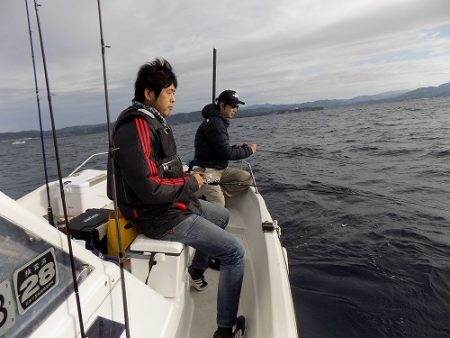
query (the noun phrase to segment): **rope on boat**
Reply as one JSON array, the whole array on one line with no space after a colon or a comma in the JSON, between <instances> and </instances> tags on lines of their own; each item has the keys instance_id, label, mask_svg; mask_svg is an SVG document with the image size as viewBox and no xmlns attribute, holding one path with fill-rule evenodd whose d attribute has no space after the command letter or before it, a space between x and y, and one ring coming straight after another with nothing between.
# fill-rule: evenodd
<instances>
[{"instance_id":1,"label":"rope on boat","mask_svg":"<svg viewBox=\"0 0 450 338\"><path fill-rule=\"evenodd\" d=\"M58 176L61 197L64 214L64 218L66 226L66 234L70 259L74 291L76 300L80 333L82 338L86 338L84 327L77 279L71 239L69 225L64 188L62 180L62 176L60 160L57 139L56 134L56 130L53 111L51 98L51 94L48 76L43 40L39 16L38 6L36 0L34 0L34 4L36 16L39 35L41 53L44 70L49 108L55 154Z\"/></svg>"}]
</instances>

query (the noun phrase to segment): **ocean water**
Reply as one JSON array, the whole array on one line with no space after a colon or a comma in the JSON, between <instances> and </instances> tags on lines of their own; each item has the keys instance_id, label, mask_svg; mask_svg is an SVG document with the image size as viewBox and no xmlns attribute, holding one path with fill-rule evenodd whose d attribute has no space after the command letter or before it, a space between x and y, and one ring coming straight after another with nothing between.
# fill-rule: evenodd
<instances>
[{"instance_id":1,"label":"ocean water","mask_svg":"<svg viewBox=\"0 0 450 338\"><path fill-rule=\"evenodd\" d=\"M356 106L313 112L288 113L232 120L229 131L233 143L245 142L258 144L257 152L249 159L255 174L258 186L274 219L278 220L282 230L282 240L288 252L290 267L290 278L300 334L303 338L402 337L450 337L450 182L450 97L432 99ZM24 144L12 145L10 141L0 143L0 189L15 199L42 184L44 177L39 140L29 140ZM106 151L107 137L103 134L58 139L62 171L65 176L91 154ZM198 123L173 126L182 160L192 159L194 135ZM47 156L50 179L56 179L56 169L53 151L49 150ZM104 168L106 157L102 156L92 162L95 168ZM51 139L45 139L46 145L50 150Z\"/></svg>"}]
</instances>

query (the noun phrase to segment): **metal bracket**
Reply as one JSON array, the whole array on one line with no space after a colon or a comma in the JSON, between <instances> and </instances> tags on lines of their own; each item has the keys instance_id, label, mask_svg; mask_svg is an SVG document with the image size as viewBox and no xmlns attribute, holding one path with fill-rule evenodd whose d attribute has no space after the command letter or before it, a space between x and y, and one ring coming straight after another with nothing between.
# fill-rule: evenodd
<instances>
[{"instance_id":1,"label":"metal bracket","mask_svg":"<svg viewBox=\"0 0 450 338\"><path fill-rule=\"evenodd\" d=\"M264 232L273 232L275 229L274 223L271 221L266 221L262 222L262 228Z\"/></svg>"}]
</instances>

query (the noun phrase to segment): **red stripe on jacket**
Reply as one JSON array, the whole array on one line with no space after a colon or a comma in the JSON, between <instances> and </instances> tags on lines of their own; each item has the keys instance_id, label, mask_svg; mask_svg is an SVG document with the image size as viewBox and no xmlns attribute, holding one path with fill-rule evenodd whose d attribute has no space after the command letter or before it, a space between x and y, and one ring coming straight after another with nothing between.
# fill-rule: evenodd
<instances>
[{"instance_id":1,"label":"red stripe on jacket","mask_svg":"<svg viewBox=\"0 0 450 338\"><path fill-rule=\"evenodd\" d=\"M148 124L145 118L137 117L135 119L135 123L138 134L139 140L144 153L144 157L150 172L148 178L154 182L158 185L177 186L185 185L186 177L176 178L163 178L159 177L157 168L156 164L152 158L152 152L151 135Z\"/></svg>"},{"instance_id":2,"label":"red stripe on jacket","mask_svg":"<svg viewBox=\"0 0 450 338\"><path fill-rule=\"evenodd\" d=\"M173 206L174 206L183 211L186 211L187 210L187 206L184 203L180 202L173 202Z\"/></svg>"}]
</instances>

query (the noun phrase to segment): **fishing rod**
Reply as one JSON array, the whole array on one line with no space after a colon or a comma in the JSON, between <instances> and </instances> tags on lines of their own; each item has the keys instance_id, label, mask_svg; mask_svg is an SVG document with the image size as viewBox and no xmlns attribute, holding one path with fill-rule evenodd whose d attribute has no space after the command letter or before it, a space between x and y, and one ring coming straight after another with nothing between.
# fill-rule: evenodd
<instances>
[{"instance_id":1,"label":"fishing rod","mask_svg":"<svg viewBox=\"0 0 450 338\"><path fill-rule=\"evenodd\" d=\"M363 197L374 200L380 199L406 205L411 205L433 209L443 212L448 213L450 213L450 211L434 206L422 203L415 202L408 199L401 198L397 197L393 197L380 194L376 194L369 192L361 190L357 190L355 195ZM369 195L374 195L376 196L371 196Z\"/></svg>"},{"instance_id":2,"label":"fishing rod","mask_svg":"<svg viewBox=\"0 0 450 338\"><path fill-rule=\"evenodd\" d=\"M28 0L25 0L25 2L27 17L31 54L32 60L35 89L37 104L39 125L40 129L40 137L43 160L47 199L47 212L48 220L49 224L55 226L50 196L49 181L48 177L46 156L44 140L41 111L40 107L39 90L37 82L37 77L35 59L33 42L30 18L28 4Z\"/></svg>"},{"instance_id":3,"label":"fishing rod","mask_svg":"<svg viewBox=\"0 0 450 338\"><path fill-rule=\"evenodd\" d=\"M341 160L336 159L327 157L310 155L303 154L299 154L288 152L270 150L262 149L258 149L257 152L262 152L274 154L279 154L292 156L296 156L313 158L327 160L337 162L339 163L352 165L364 168L365 166L360 164Z\"/></svg>"},{"instance_id":4,"label":"fishing rod","mask_svg":"<svg viewBox=\"0 0 450 338\"><path fill-rule=\"evenodd\" d=\"M293 185L296 191L305 191L323 193L329 194L346 195L352 194L351 195L369 199L377 201L381 199L387 201L401 204L406 205L411 205L429 208L441 211L446 213L450 213L450 211L430 205L416 202L407 199L396 197L389 196L381 194L369 192L369 191L348 189L350 191L332 191L324 189L304 188ZM229 186L252 187L257 187L256 184L251 184L235 182L223 182L219 180L213 180L205 179L205 184L215 186Z\"/></svg>"},{"instance_id":5,"label":"fishing rod","mask_svg":"<svg viewBox=\"0 0 450 338\"><path fill-rule=\"evenodd\" d=\"M297 154L289 152L278 151L262 149L258 149L258 152L268 153L275 154L279 155L279 154L291 156L298 156L319 159L325 160L356 166L363 168L367 168L365 166L360 164L341 160L328 157L309 155L303 154ZM432 206L423 204L419 204L408 200L395 197L383 196L379 196L379 198L398 203L422 206L446 212L450 212L449 211ZM222 182L219 180L212 180L206 179L205 182L206 185L219 186L244 186L257 188L256 184L237 183L227 182ZM216 59L217 53L216 48L213 48L213 68L212 91L212 103L215 103L216 79ZM315 192L326 193L330 193L329 191L323 190L303 188L297 188L297 190L301 190ZM371 199L375 199L369 195L371 193L362 191L358 194L362 197L365 197ZM343 193L334 192L332 193L345 194ZM399 182L390 182L400 184ZM253 178L253 172L252 175Z\"/></svg>"},{"instance_id":6,"label":"fishing rod","mask_svg":"<svg viewBox=\"0 0 450 338\"><path fill-rule=\"evenodd\" d=\"M207 181L203 182L207 185L218 186L218 185L223 186L237 186L252 187L256 187L256 184L237 183L228 182L212 181L211 181Z\"/></svg>"},{"instance_id":7,"label":"fishing rod","mask_svg":"<svg viewBox=\"0 0 450 338\"><path fill-rule=\"evenodd\" d=\"M217 52L216 48L213 48L213 65L212 90L212 101L213 105L215 103L216 91L216 66Z\"/></svg>"},{"instance_id":8,"label":"fishing rod","mask_svg":"<svg viewBox=\"0 0 450 338\"><path fill-rule=\"evenodd\" d=\"M106 48L111 46L106 46L104 42L101 9L100 0L97 0L99 23L100 37L102 60L103 79L104 89L105 106L107 123L107 128L109 148L109 159L111 162L111 177L113 197L114 212L117 241L118 254L121 280L122 298L124 313L124 318L126 337L130 337L129 321L126 290L124 268L124 258L125 256L123 250L120 229L118 205L117 204L117 194L115 178L115 169L113 163L113 153L116 149L113 147L112 136L110 125L110 116L108 92L106 71L105 52Z\"/></svg>"},{"instance_id":9,"label":"fishing rod","mask_svg":"<svg viewBox=\"0 0 450 338\"><path fill-rule=\"evenodd\" d=\"M378 193L374 193L369 191L348 189L351 192L345 191L340 192L338 191L334 191L324 190L305 188L297 188L296 186L296 190L303 190L331 194L338 194L347 195L351 194L351 195L369 199L376 201L383 200L400 204L407 205L411 206L411 205L415 206L424 207L441 211L441 212L450 213L450 211L434 206L422 203L415 202L408 199L385 195Z\"/></svg>"},{"instance_id":10,"label":"fishing rod","mask_svg":"<svg viewBox=\"0 0 450 338\"><path fill-rule=\"evenodd\" d=\"M80 301L76 271L71 240L70 236L70 232L64 188L62 180L62 176L60 160L57 139L56 134L56 130L53 111L52 107L51 94L48 76L43 40L39 16L38 6L36 0L34 0L34 4L38 29L42 59L46 84L50 116L55 153L58 175L59 184L65 223L66 227L66 234L70 259L74 290L75 294L78 315L80 332L82 338L86 338L84 327Z\"/></svg>"},{"instance_id":11,"label":"fishing rod","mask_svg":"<svg viewBox=\"0 0 450 338\"><path fill-rule=\"evenodd\" d=\"M309 155L301 154L297 154L288 152L276 151L270 150L258 149L258 152L263 152L275 154L280 154L292 156L299 156L312 158L324 160L332 161L340 163L345 164L356 166L370 170L368 169L371 169L366 166L356 163L345 161L340 160L327 157ZM412 188L416 188L413 186L411 186L404 183L388 179L387 182L403 186ZM404 202L408 204L421 205L415 203L411 201L407 202ZM436 209L443 211L446 211L432 206L426 206L428 207Z\"/></svg>"},{"instance_id":12,"label":"fishing rod","mask_svg":"<svg viewBox=\"0 0 450 338\"><path fill-rule=\"evenodd\" d=\"M343 164L357 166L362 168L366 168L364 165L347 161L322 156L318 156L279 151L270 150L262 149L258 149L258 153L259 152L274 154L280 155L279 154L291 156L298 156L311 158L331 161L336 162ZM209 185L232 186L242 186L255 187L256 190L258 185L254 184L236 183L205 180L205 184ZM213 68L212 91L212 103L215 103L216 79L216 59L217 53L216 48L213 48ZM398 202L406 204L417 205L421 205L407 200L402 200L398 198L391 198L387 196L383 196L390 201ZM297 190L305 190L315 192L328 192L326 191L311 189L301 188ZM446 211L432 206L423 205L421 206L426 206L437 210ZM405 185L402 183L391 181L393 183ZM369 193L365 192L368 199L372 197L367 196ZM253 178L253 172L252 175Z\"/></svg>"}]
</instances>

